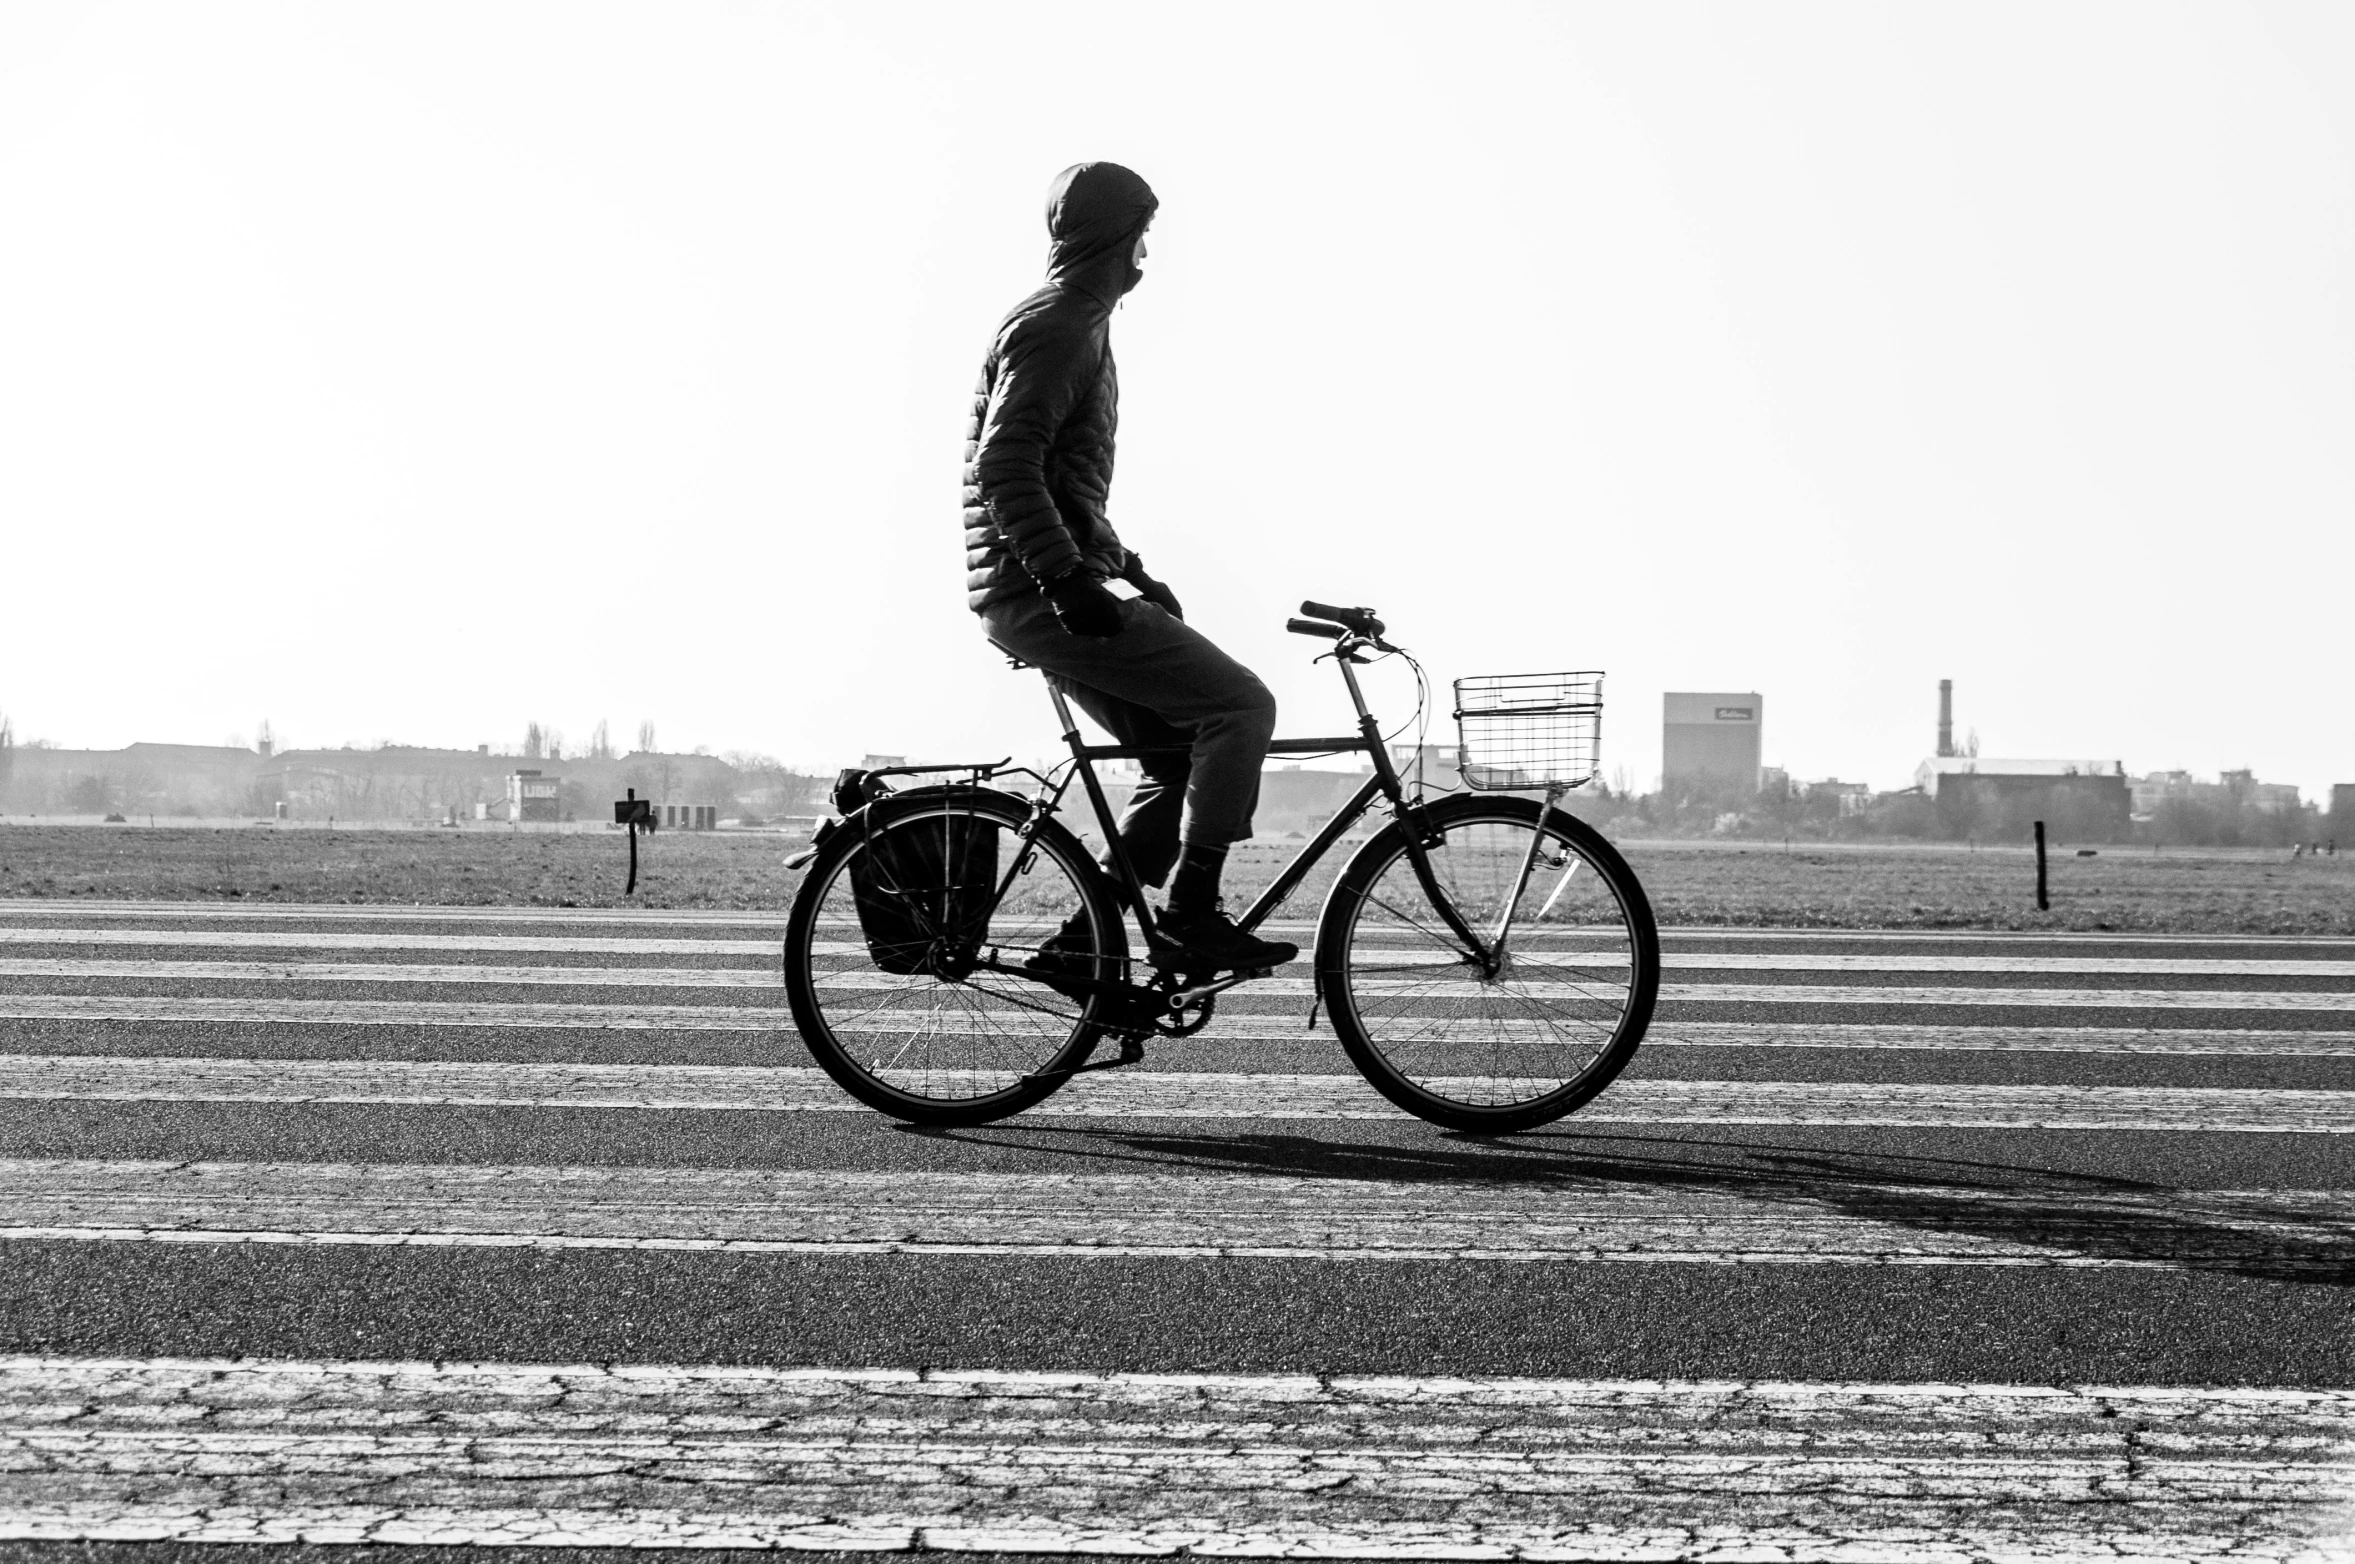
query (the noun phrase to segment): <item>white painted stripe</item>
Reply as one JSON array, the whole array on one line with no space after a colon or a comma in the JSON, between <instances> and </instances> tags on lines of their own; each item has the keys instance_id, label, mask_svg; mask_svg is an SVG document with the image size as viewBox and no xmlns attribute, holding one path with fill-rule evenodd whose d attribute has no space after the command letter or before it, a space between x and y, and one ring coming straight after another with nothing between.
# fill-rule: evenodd
<instances>
[{"instance_id":1,"label":"white painted stripe","mask_svg":"<svg viewBox=\"0 0 2355 1564\"><path fill-rule=\"evenodd\" d=\"M1874 1024L1716 1022L1674 1020L1654 1023L1642 1043L1644 1049L1713 1047L1851 1050L1922 1050L1946 1052L2037 1052L2238 1057L2355 1057L2355 1032L2327 1030L1880 1025ZM1222 1016L1219 1036L1231 1024Z\"/></svg>"},{"instance_id":2,"label":"white painted stripe","mask_svg":"<svg viewBox=\"0 0 2355 1564\"><path fill-rule=\"evenodd\" d=\"M215 1541L534 1544L1480 1558L2053 1559L2345 1558L2355 1402L2345 1392L2110 1388L701 1368L697 1366L0 1359L0 1462L10 1471L0 1536Z\"/></svg>"},{"instance_id":3,"label":"white painted stripe","mask_svg":"<svg viewBox=\"0 0 2355 1564\"><path fill-rule=\"evenodd\" d=\"M777 968L542 966L531 967L465 964L343 963L122 959L60 960L37 958L0 958L0 978L16 977L110 979L148 982L191 981L473 984L783 989Z\"/></svg>"},{"instance_id":4,"label":"white painted stripe","mask_svg":"<svg viewBox=\"0 0 2355 1564\"><path fill-rule=\"evenodd\" d=\"M0 1097L51 1100L504 1106L521 1108L714 1111L861 1110L815 1068L612 1064L487 1063L0 1055ZM1565 1130L1605 1124L1660 1123L2205 1131L2355 1134L2355 1092L2181 1087L1936 1085L1641 1079L1619 1082L1566 1123ZM1397 1116L1361 1079L1348 1075L1115 1071L1078 1076L1032 1115L1313 1119ZM935 1073L944 1091L972 1078L945 1069Z\"/></svg>"},{"instance_id":5,"label":"white painted stripe","mask_svg":"<svg viewBox=\"0 0 2355 1564\"><path fill-rule=\"evenodd\" d=\"M1738 925L1680 925L1659 930L1663 942L1768 942L1793 944L1896 943L1986 945L2174 947L2193 946L2251 949L2273 948L2355 952L2355 938L2344 936L2271 934L2236 932L2152 932L1859 927L1798 928Z\"/></svg>"},{"instance_id":6,"label":"white painted stripe","mask_svg":"<svg viewBox=\"0 0 2355 1564\"><path fill-rule=\"evenodd\" d=\"M621 926L722 925L782 932L787 918L782 910L515 907L503 906L120 901L92 899L0 898L0 924L11 918L149 917L168 920L430 923L499 923L553 926L608 924ZM2254 934L1858 928L1782 928L1745 925L1690 925L1662 929L1661 938L1668 943L1737 941L1809 944L1868 943L2171 946L2307 949L2355 952L2355 940L2346 937ZM1314 931L1311 919L1279 919L1262 927L1286 934Z\"/></svg>"},{"instance_id":7,"label":"white painted stripe","mask_svg":"<svg viewBox=\"0 0 2355 1564\"><path fill-rule=\"evenodd\" d=\"M2310 992L2269 990L2136 989L2015 987L1943 987L1883 985L1763 985L1663 983L1660 996L1663 1003L1705 1003L1843 1005L1847 1004L2099 1008L2126 1008L2332 1012L2355 1011L2355 992Z\"/></svg>"},{"instance_id":8,"label":"white painted stripe","mask_svg":"<svg viewBox=\"0 0 2355 1564\"><path fill-rule=\"evenodd\" d=\"M2110 945L2136 947L2210 946L2223 948L2355 951L2355 940L2346 936L2267 934L2235 932L2121 932L1860 927L1785 928L1737 925L1687 925L1660 929L1661 938L1668 943L1746 941L1807 944L1878 943L2060 945Z\"/></svg>"},{"instance_id":9,"label":"white painted stripe","mask_svg":"<svg viewBox=\"0 0 2355 1564\"><path fill-rule=\"evenodd\" d=\"M770 968L621 967L533 967L457 964L0 959L0 977L123 979L138 981L343 982L607 987L782 988L779 973ZM1844 1004L2237 1010L2330 1013L2355 1011L2355 994L2252 990L2086 989L1976 987L1942 988L1848 985L1722 985L1664 984L1661 997L1665 1003ZM1406 993L1418 999L1478 998L1488 991L1474 983L1376 982L1362 985L1368 993ZM1307 999L1312 985L1308 977L1279 976L1250 983L1238 996ZM925 982L868 972L832 975L824 986L839 991L874 991ZM1557 997L1574 991L1552 984L1525 984L1525 993Z\"/></svg>"},{"instance_id":10,"label":"white painted stripe","mask_svg":"<svg viewBox=\"0 0 2355 1564\"><path fill-rule=\"evenodd\" d=\"M0 927L0 944L174 946L211 949L330 950L638 955L702 955L777 958L779 940L659 937L527 936L480 933L432 934L381 932ZM1957 973L2058 975L2355 978L2355 960L1953 955L1925 954L1695 953L1670 951L1661 959L1665 970L1890 973ZM1586 936L1545 929L1520 930L1521 947L1533 955L1578 950ZM1371 949L1359 952L1368 964L1429 962L1428 951ZM820 957L858 955L864 948L854 940L819 940L814 949ZM1585 965L1626 966L1626 953L1605 948L1583 958Z\"/></svg>"},{"instance_id":11,"label":"white painted stripe","mask_svg":"<svg viewBox=\"0 0 2355 1564\"><path fill-rule=\"evenodd\" d=\"M2033 974L2045 975L2107 975L2355 978L2355 961L2307 959L2035 956L1982 956L1915 953L1888 955L1794 953L1707 953L1667 951L1662 956L1662 969L1799 972Z\"/></svg>"},{"instance_id":12,"label":"white painted stripe","mask_svg":"<svg viewBox=\"0 0 2355 1564\"><path fill-rule=\"evenodd\" d=\"M263 930L0 927L0 945L33 944L117 945L296 950L465 951L610 954L775 956L781 948L778 941L640 936L618 937L319 931L292 932Z\"/></svg>"},{"instance_id":13,"label":"white painted stripe","mask_svg":"<svg viewBox=\"0 0 2355 1564\"><path fill-rule=\"evenodd\" d=\"M793 1023L780 994L775 1005L668 1005L341 999L294 999L198 996L0 994L0 1019L368 1026L687 1031L792 1031ZM1283 1030L1287 1038L1302 1032L1296 1022Z\"/></svg>"},{"instance_id":14,"label":"white painted stripe","mask_svg":"<svg viewBox=\"0 0 2355 1564\"><path fill-rule=\"evenodd\" d=\"M1660 958L1663 971L2080 976L2169 976L2355 979L2355 961L2287 958L2099 957L2087 956L1814 953L1808 952L1700 952L1668 950ZM1631 959L1624 946L1542 928L1515 931L1514 948L1530 958L1588 966L1625 968ZM1361 965L1428 964L1435 958L1431 945L1420 942L1412 946L1360 946L1355 956ZM829 951L856 953L858 946L847 944L827 947Z\"/></svg>"},{"instance_id":15,"label":"white painted stripe","mask_svg":"<svg viewBox=\"0 0 2355 1564\"><path fill-rule=\"evenodd\" d=\"M1 1237L90 1240L1113 1257L2011 1266L2231 1271L2255 1275L2355 1277L2355 1192L2323 1190L1992 1189L1694 1171L1666 1187L1576 1177L1515 1182L1376 1180L1235 1174L849 1172L683 1168L0 1160Z\"/></svg>"},{"instance_id":16,"label":"white painted stripe","mask_svg":"<svg viewBox=\"0 0 2355 1564\"><path fill-rule=\"evenodd\" d=\"M2096 1008L2227 1010L2323 1013L2355 1012L2355 992L2161 989L2064 989L2033 987L1926 987L1883 985L1727 985L1663 983L1659 996L1662 1004L1841 1005L2042 1008ZM1360 998L1401 998L1420 1003L1445 1000L1494 1000L1497 990L1474 980L1376 977L1353 978L1352 988ZM820 987L831 992L859 993L922 988L932 980L898 978L870 970L821 974ZM1610 997L1611 986L1516 980L1509 991L1540 1000L1591 1000ZM1310 977L1281 975L1251 982L1238 995L1305 999L1313 991Z\"/></svg>"},{"instance_id":17,"label":"white painted stripe","mask_svg":"<svg viewBox=\"0 0 2355 1564\"><path fill-rule=\"evenodd\" d=\"M25 898L0 900L0 920L18 917L87 917L198 920L388 923L500 923L553 926L582 925L656 926L709 924L784 929L787 914L781 908L764 910L522 907L510 905L367 905L346 903L121 901Z\"/></svg>"},{"instance_id":18,"label":"white painted stripe","mask_svg":"<svg viewBox=\"0 0 2355 1564\"><path fill-rule=\"evenodd\" d=\"M1663 971L1896 974L1973 974L2023 976L2157 976L2355 979L2355 962L2281 959L2110 958L1774 953L1668 953L1661 958ZM1567 938L1551 938L1520 931L1513 946L1525 959L1555 966L1623 972L1632 962L1628 951ZM1352 957L1360 968L1439 965L1445 956L1424 942L1409 946L1361 944ZM812 947L820 956L861 955L864 947L854 942L831 942Z\"/></svg>"},{"instance_id":19,"label":"white painted stripe","mask_svg":"<svg viewBox=\"0 0 2355 1564\"><path fill-rule=\"evenodd\" d=\"M245 1024L681 1031L773 1031L792 1028L782 1005L676 1005L185 996L0 994L0 1019ZM1955 1052L2005 1051L2239 1057L2355 1057L2355 1032L2130 1028L2028 1028L1808 1023L1796 1025L1681 1021L1657 1024L1646 1036L1644 1048L1761 1048L1925 1050ZM1296 1016L1221 1014L1211 1037L1223 1041L1326 1043L1331 1029L1322 1019L1313 1032ZM1535 1038L1545 1034L1540 1023L1490 1023ZM1438 1018L1406 1018L1397 1024L1411 1028ZM870 1019L865 1029L882 1030L887 1023Z\"/></svg>"},{"instance_id":20,"label":"white painted stripe","mask_svg":"<svg viewBox=\"0 0 2355 1564\"><path fill-rule=\"evenodd\" d=\"M2317 1012L2355 1012L2355 993L2261 990L2129 989L2072 989L2033 987L1942 987L1889 985L1741 984L1662 983L1659 997L1662 1004L1833 1005L1899 1005L2105 1008L2212 1009ZM1403 995L1419 998L1471 999L1490 996L1494 992L1478 982L1374 978L1352 984L1360 995ZM1571 984L1534 981L1515 984L1517 990L1539 998L1576 997L1580 991ZM1308 980L1279 977L1253 985L1252 992L1309 992ZM878 983L842 981L839 986L852 989L882 986Z\"/></svg>"}]
</instances>

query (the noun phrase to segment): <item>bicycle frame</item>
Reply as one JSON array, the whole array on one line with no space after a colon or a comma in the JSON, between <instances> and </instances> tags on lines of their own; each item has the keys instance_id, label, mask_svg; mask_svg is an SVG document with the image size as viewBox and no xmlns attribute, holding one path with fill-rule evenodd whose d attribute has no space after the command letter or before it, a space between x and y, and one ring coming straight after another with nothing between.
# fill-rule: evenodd
<instances>
[{"instance_id":1,"label":"bicycle frame","mask_svg":"<svg viewBox=\"0 0 2355 1564\"><path fill-rule=\"evenodd\" d=\"M1395 815L1411 824L1419 800L1409 800L1355 674L1357 648L1371 642L1350 635L1341 639L1333 653L1358 719L1357 736L1277 739L1268 746L1270 755L1362 753L1371 759L1371 775L1236 921L1245 932L1257 928L1281 906L1320 860L1379 799L1387 799ZM1150 944L1155 934L1154 917L1142 885L1120 839L1116 819L1092 763L1104 759L1134 759L1186 751L1180 747L1098 745L1085 742L1069 701L1050 679L1048 689L1065 741L1104 838L1117 884ZM1423 831L1412 829L1407 850L1414 871L1432 905L1470 954L1492 973L1500 958L1507 927L1499 927L1493 944L1468 927L1438 885L1428 860ZM1068 777L1042 805L1053 811L1069 785Z\"/></svg>"}]
</instances>

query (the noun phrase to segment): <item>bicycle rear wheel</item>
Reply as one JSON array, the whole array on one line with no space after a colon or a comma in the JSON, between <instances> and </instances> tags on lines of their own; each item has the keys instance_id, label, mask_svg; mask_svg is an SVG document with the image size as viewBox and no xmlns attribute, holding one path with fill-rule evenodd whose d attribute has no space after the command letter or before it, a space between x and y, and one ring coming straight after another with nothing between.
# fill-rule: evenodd
<instances>
[{"instance_id":1,"label":"bicycle rear wheel","mask_svg":"<svg viewBox=\"0 0 2355 1564\"><path fill-rule=\"evenodd\" d=\"M1077 913L1094 944L1077 958L1104 981L1118 977L1126 961L1126 934L1115 903L1077 839L1050 821L1026 844L1015 834L1028 820L1028 805L1005 794L957 789L929 797L881 800L847 822L809 865L789 917L782 964L791 1011L814 1060L844 1089L866 1105L909 1122L938 1125L982 1124L1030 1108L1060 1087L1102 1035L1092 1018L1098 1000L1070 998L1018 969ZM938 845L953 834L990 843L988 883L1008 882L1004 897L994 902L953 886L899 883L909 863L931 863L951 874L970 865ZM857 902L881 893L905 899L923 944L889 944L864 930Z\"/></svg>"},{"instance_id":2,"label":"bicycle rear wheel","mask_svg":"<svg viewBox=\"0 0 2355 1564\"><path fill-rule=\"evenodd\" d=\"M1484 941L1492 941L1517 883L1522 883L1503 968L1489 977L1451 930L1413 869L1405 826L1393 824L1366 844L1339 876L1322 915L1316 947L1317 972L1336 1032L1356 1067L1391 1101L1426 1120L1469 1132L1506 1133L1548 1123L1589 1101L1623 1069L1641 1040L1658 995L1659 944L1647 898L1622 857L1591 827L1529 798L1493 795L1446 798L1423 811L1435 839L1426 851L1437 891Z\"/></svg>"}]
</instances>

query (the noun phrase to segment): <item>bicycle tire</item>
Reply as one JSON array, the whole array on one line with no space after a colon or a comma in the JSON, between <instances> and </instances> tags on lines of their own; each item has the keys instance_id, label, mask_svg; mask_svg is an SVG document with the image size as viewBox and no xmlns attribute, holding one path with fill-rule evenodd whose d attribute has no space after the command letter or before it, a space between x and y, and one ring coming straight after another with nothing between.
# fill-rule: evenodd
<instances>
[{"instance_id":1,"label":"bicycle tire","mask_svg":"<svg viewBox=\"0 0 2355 1564\"><path fill-rule=\"evenodd\" d=\"M1639 1045L1658 998L1660 941L1647 897L1622 856L1592 827L1527 797L1495 794L1440 799L1420 812L1432 839L1428 856L1435 882L1467 924L1490 939L1542 816L1544 848L1522 894L1503 972L1488 978L1445 925L1413 870L1407 826L1395 822L1362 846L1338 876L1320 917L1315 956L1319 990L1350 1061L1390 1102L1426 1120L1461 1131L1504 1135L1552 1122L1589 1102L1624 1069Z\"/></svg>"},{"instance_id":2,"label":"bicycle tire","mask_svg":"<svg viewBox=\"0 0 2355 1564\"><path fill-rule=\"evenodd\" d=\"M938 828L958 816L998 827L1000 853L1010 845L1019 858L1000 901L987 908L987 926L955 931L979 950L1016 965L1084 905L1090 915L1095 975L1108 981L1125 971L1128 939L1115 899L1077 838L1052 819L1033 826L1027 801L991 790L957 788L919 798L885 798L846 820L808 866L789 915L782 960L789 1007L805 1045L820 1068L855 1099L876 1110L917 1125L954 1126L992 1122L1033 1106L1060 1088L1103 1035L1094 1018L1099 998L1073 999L1031 978L987 966L955 977L955 968L906 971L882 966L858 919L853 866L861 853L888 854L890 833Z\"/></svg>"}]
</instances>

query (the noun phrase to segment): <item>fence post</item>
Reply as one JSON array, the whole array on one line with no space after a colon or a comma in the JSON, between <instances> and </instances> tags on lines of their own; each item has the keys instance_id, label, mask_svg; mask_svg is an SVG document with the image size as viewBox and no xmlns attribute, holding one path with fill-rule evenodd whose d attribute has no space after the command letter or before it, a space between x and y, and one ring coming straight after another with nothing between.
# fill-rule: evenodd
<instances>
[{"instance_id":1,"label":"fence post","mask_svg":"<svg viewBox=\"0 0 2355 1564\"><path fill-rule=\"evenodd\" d=\"M2036 861L2036 904L2039 911L2049 911L2046 829L2045 822L2039 820L2034 822L2034 837Z\"/></svg>"}]
</instances>

